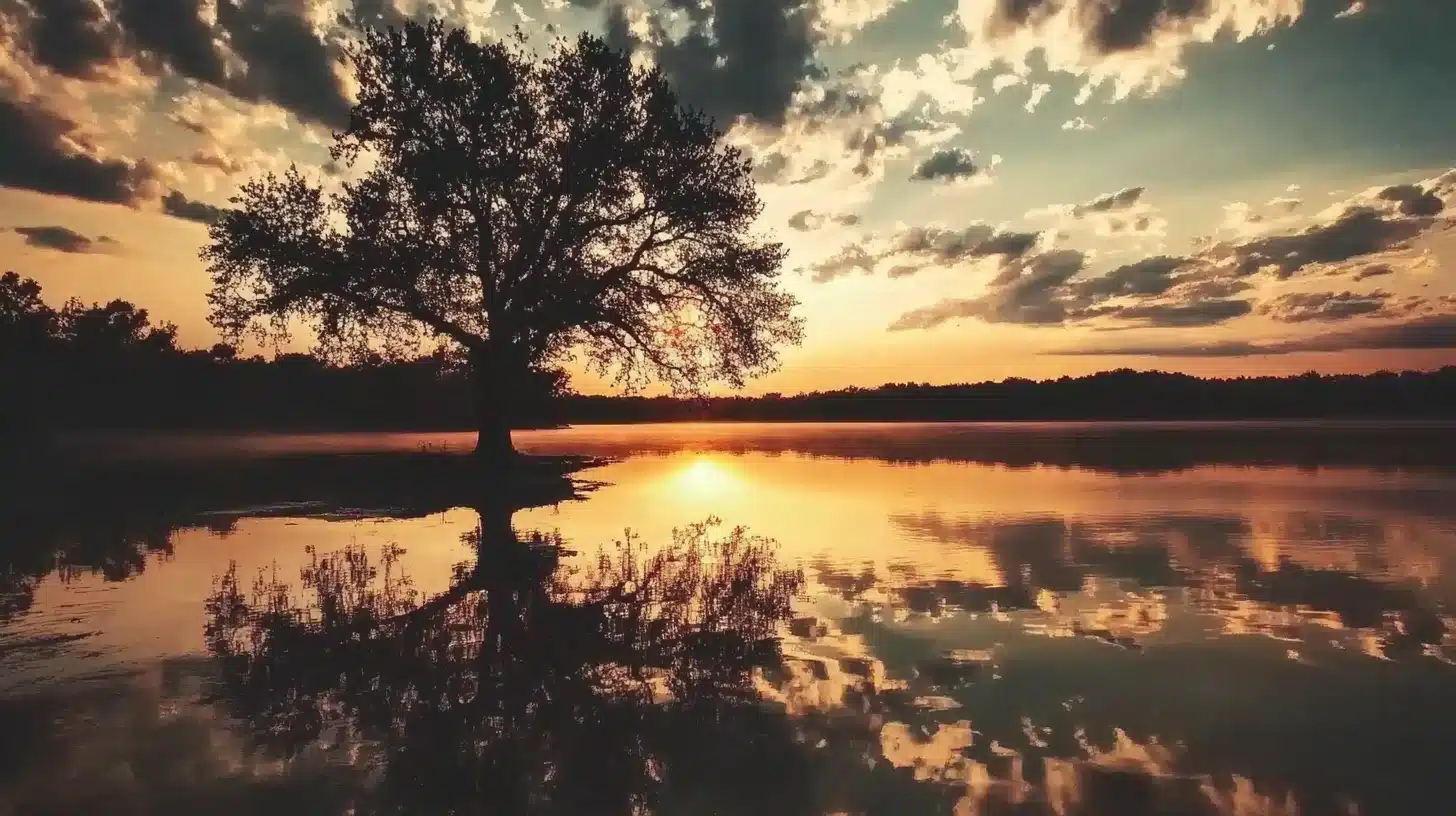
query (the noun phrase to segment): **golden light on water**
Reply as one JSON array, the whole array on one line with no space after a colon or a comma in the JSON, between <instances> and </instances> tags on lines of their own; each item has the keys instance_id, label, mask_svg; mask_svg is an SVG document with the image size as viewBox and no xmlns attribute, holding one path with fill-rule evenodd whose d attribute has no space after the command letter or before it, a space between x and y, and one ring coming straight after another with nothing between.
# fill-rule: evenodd
<instances>
[{"instance_id":1,"label":"golden light on water","mask_svg":"<svg viewBox=\"0 0 1456 816\"><path fill-rule=\"evenodd\" d=\"M682 492L691 499L717 498L733 491L739 486L739 480L730 466L714 458L703 456L691 461L673 475L671 487Z\"/></svg>"}]
</instances>

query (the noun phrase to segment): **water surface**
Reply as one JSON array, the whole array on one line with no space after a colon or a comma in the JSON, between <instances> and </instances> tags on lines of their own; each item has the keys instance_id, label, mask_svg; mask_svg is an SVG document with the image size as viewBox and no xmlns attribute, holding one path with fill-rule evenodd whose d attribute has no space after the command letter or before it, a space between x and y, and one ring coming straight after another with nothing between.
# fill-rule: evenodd
<instances>
[{"instance_id":1,"label":"water surface","mask_svg":"<svg viewBox=\"0 0 1456 816\"><path fill-rule=\"evenodd\" d=\"M703 425L591 427L517 434L522 450L613 458L579 475L596 483L583 499L497 517L483 507L413 509L341 505L328 485L302 486L266 505L199 507L117 481L118 503L13 523L0 533L0 728L0 813L140 812L408 812L1149 813L1456 813L1445 772L1455 759L1456 671L1451 637L1456 510L1453 428L1433 425ZM224 470L249 457L465 449L467 435L389 435L84 439L88 452L118 461L183 459ZM335 631L384 617L399 624L373 654L297 651L287 627L241 624L221 606L231 566L241 598L260 576L280 611L330 599ZM738 541L738 549L708 548L737 571L652 566L677 533L679 544ZM778 613L774 594L792 585L792 606ZM229 665L250 684L223 683ZM587 623L580 610L617 609ZM777 651L760 660L767 631Z\"/></svg>"}]
</instances>

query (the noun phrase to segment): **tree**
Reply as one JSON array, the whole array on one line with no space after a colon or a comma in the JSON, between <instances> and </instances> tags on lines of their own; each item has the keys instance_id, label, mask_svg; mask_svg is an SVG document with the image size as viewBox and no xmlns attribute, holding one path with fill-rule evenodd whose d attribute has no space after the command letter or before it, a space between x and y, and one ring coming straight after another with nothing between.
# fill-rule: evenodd
<instances>
[{"instance_id":1,"label":"tree","mask_svg":"<svg viewBox=\"0 0 1456 816\"><path fill-rule=\"evenodd\" d=\"M295 168L248 182L213 228L203 255L212 275L211 320L232 337L251 331L276 340L299 321L313 328L323 355L399 352L433 341L465 352L476 380L480 455L498 461L512 457L508 412L512 390L521 379L581 352L595 369L631 389L654 379L690 392L715 379L736 386L777 366L777 348L802 338L795 298L777 287L784 249L753 234L752 225L761 208L745 157L722 142L710 119L683 107L659 70L639 67L592 35L557 43L539 60L521 38L483 44L433 22L368 33L350 52L359 91L348 129L335 136L333 159L357 176L330 193Z\"/></svg>"}]
</instances>

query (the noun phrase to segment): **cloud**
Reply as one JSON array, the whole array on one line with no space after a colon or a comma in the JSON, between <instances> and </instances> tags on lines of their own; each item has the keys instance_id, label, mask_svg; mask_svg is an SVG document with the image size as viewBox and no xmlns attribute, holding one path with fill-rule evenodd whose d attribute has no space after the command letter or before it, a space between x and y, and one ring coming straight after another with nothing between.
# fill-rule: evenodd
<instances>
[{"instance_id":1,"label":"cloud","mask_svg":"<svg viewBox=\"0 0 1456 816\"><path fill-rule=\"evenodd\" d=\"M400 27L410 18L397 5L394 0L350 0L351 22L354 24L379 28Z\"/></svg>"},{"instance_id":2,"label":"cloud","mask_svg":"<svg viewBox=\"0 0 1456 816\"><path fill-rule=\"evenodd\" d=\"M1353 280L1357 282L1371 278L1394 274L1395 269L1388 264L1372 264L1362 268L1353 276Z\"/></svg>"},{"instance_id":3,"label":"cloud","mask_svg":"<svg viewBox=\"0 0 1456 816\"><path fill-rule=\"evenodd\" d=\"M1285 294L1259 306L1258 313L1283 323L1322 322L1332 322L1346 320L1351 318L1378 314L1385 310L1392 294L1379 290L1370 293L1358 294L1349 291L1339 292L1302 292Z\"/></svg>"},{"instance_id":4,"label":"cloud","mask_svg":"<svg viewBox=\"0 0 1456 816\"><path fill-rule=\"evenodd\" d=\"M106 246L116 244L115 240L107 236L100 236L94 240L64 226L53 225L49 226L26 226L16 227L11 230L21 236L28 246L73 254L89 254L99 252Z\"/></svg>"},{"instance_id":5,"label":"cloud","mask_svg":"<svg viewBox=\"0 0 1456 816\"><path fill-rule=\"evenodd\" d=\"M858 225L860 217L851 213L827 215L819 213L813 210L803 210L793 214L788 221L789 226L796 230L805 232L820 229L828 223L844 226Z\"/></svg>"},{"instance_id":6,"label":"cloud","mask_svg":"<svg viewBox=\"0 0 1456 816\"><path fill-rule=\"evenodd\" d=\"M882 18L905 0L817 0L818 14L815 22L816 30L829 42L841 44L849 42L855 34L868 25Z\"/></svg>"},{"instance_id":7,"label":"cloud","mask_svg":"<svg viewBox=\"0 0 1456 816\"><path fill-rule=\"evenodd\" d=\"M849 245L830 258L811 267L814 282L826 282L856 271L873 275L881 266L890 265L894 277L902 277L932 266L951 267L995 258L1003 268L1032 253L1042 239L1042 233L1004 230L985 224L973 224L958 230L933 225L906 227L883 239L871 239Z\"/></svg>"},{"instance_id":8,"label":"cloud","mask_svg":"<svg viewBox=\"0 0 1456 816\"><path fill-rule=\"evenodd\" d=\"M1092 200L1072 207L1070 212L1074 217L1081 218L1094 213L1105 213L1130 209L1137 205L1146 191L1146 187L1132 187L1097 197Z\"/></svg>"},{"instance_id":9,"label":"cloud","mask_svg":"<svg viewBox=\"0 0 1456 816\"><path fill-rule=\"evenodd\" d=\"M226 210L202 202L190 199L180 192L173 190L162 199L162 210L166 215L205 224L214 223Z\"/></svg>"},{"instance_id":10,"label":"cloud","mask_svg":"<svg viewBox=\"0 0 1456 816\"><path fill-rule=\"evenodd\" d=\"M627 38L630 48L647 52L668 77L684 101L704 111L725 128L741 117L771 125L782 125L794 95L805 80L823 74L815 59L815 50L824 37L818 6L797 0L709 0L703 4L669 0L663 6L642 10L647 37L639 35L618 10L616 16L617 38ZM670 36L670 27L686 28L678 37Z\"/></svg>"},{"instance_id":11,"label":"cloud","mask_svg":"<svg viewBox=\"0 0 1456 816\"><path fill-rule=\"evenodd\" d=\"M1062 123L1061 129L1065 131L1087 131L1094 130L1095 126L1083 117L1080 116Z\"/></svg>"},{"instance_id":12,"label":"cloud","mask_svg":"<svg viewBox=\"0 0 1456 816\"><path fill-rule=\"evenodd\" d=\"M172 74L214 87L249 102L271 102L295 114L302 121L334 127L345 126L351 104L336 66L342 54L342 32L335 28L320 32L313 21L314 3L304 0L112 0L104 6L92 0L31 0L24 15L24 46L34 61L63 75L91 79L125 59L154 77ZM374 0L354 5L390 9L393 5Z\"/></svg>"},{"instance_id":13,"label":"cloud","mask_svg":"<svg viewBox=\"0 0 1456 816\"><path fill-rule=\"evenodd\" d=\"M872 68L855 68L809 83L796 92L781 126L740 124L728 132L728 139L755 160L755 177L761 184L778 185L805 184L831 178L823 187L845 188L882 178L887 162L907 157L916 149L934 148L960 133L956 126L933 120L922 113L905 109L892 112L885 104L885 77Z\"/></svg>"},{"instance_id":14,"label":"cloud","mask_svg":"<svg viewBox=\"0 0 1456 816\"><path fill-rule=\"evenodd\" d=\"M1048 70L1081 77L1085 84L1077 99L1084 102L1095 89L1110 83L1116 100L1138 91L1153 92L1179 82L1187 72L1182 59L1190 46L1225 36L1243 40L1296 21L1304 10L1304 0L1033 0L960 0L956 16L967 36L967 44L949 55L963 73L972 74L1006 62L1014 74L1026 74L1035 62L1043 62Z\"/></svg>"},{"instance_id":15,"label":"cloud","mask_svg":"<svg viewBox=\"0 0 1456 816\"><path fill-rule=\"evenodd\" d=\"M1214 325L1249 314L1253 307L1249 301L1234 299L1217 299L1182 303L1162 303L1138 305L1091 311L1087 316L1112 316L1124 321L1138 322L1148 326L1163 327L1202 327Z\"/></svg>"},{"instance_id":16,"label":"cloud","mask_svg":"<svg viewBox=\"0 0 1456 816\"><path fill-rule=\"evenodd\" d=\"M890 331L933 328L955 319L975 317L989 323L1010 323L1036 325L1060 325L1067 317L1066 303L1058 295L1064 284L1083 269L1086 260L1083 253L1073 250L1053 250L1015 263L1010 267L1016 274L1002 276L987 295L976 298L942 300L930 306L913 310L902 315L889 326Z\"/></svg>"},{"instance_id":17,"label":"cloud","mask_svg":"<svg viewBox=\"0 0 1456 816\"><path fill-rule=\"evenodd\" d=\"M1236 262L1238 273L1245 275L1267 270L1283 280L1315 264L1331 264L1403 248L1405 243L1431 228L1434 222L1428 217L1407 218L1390 216L1372 207L1356 205L1346 209L1331 222L1313 226L1295 234L1258 237L1240 243L1213 248L1213 254L1222 253Z\"/></svg>"},{"instance_id":18,"label":"cloud","mask_svg":"<svg viewBox=\"0 0 1456 816\"><path fill-rule=\"evenodd\" d=\"M36 62L63 76L79 79L95 79L118 60L118 35L113 22L108 18L100 4L91 0L46 0L28 5L29 17L24 27L29 52Z\"/></svg>"},{"instance_id":19,"label":"cloud","mask_svg":"<svg viewBox=\"0 0 1456 816\"><path fill-rule=\"evenodd\" d=\"M1404 184L1387 187L1377 195L1381 200L1398 203L1400 214L1408 216L1434 216L1440 214L1445 208L1444 200L1416 184Z\"/></svg>"},{"instance_id":20,"label":"cloud","mask_svg":"<svg viewBox=\"0 0 1456 816\"><path fill-rule=\"evenodd\" d=\"M1353 17L1365 13L1368 8L1365 0L1352 0L1349 6L1334 15L1336 19L1341 19Z\"/></svg>"},{"instance_id":21,"label":"cloud","mask_svg":"<svg viewBox=\"0 0 1456 816\"><path fill-rule=\"evenodd\" d=\"M1091 299L1125 296L1151 296L1167 293L1178 281L1173 274L1194 262L1184 257L1156 256L1121 266L1099 277L1086 280L1078 284L1077 291L1082 298Z\"/></svg>"},{"instance_id":22,"label":"cloud","mask_svg":"<svg viewBox=\"0 0 1456 816\"><path fill-rule=\"evenodd\" d=\"M1371 262L1394 259L1393 253L1408 251L1411 240L1448 222L1427 214L1436 208L1426 199L1456 199L1456 171L1417 184L1371 189L1316 216L1316 223L1294 232L1245 236L1230 241L1197 243L1198 251L1184 256L1157 255L1126 263L1100 275L1076 274L1059 280L1033 276L1036 284L1019 283L1025 270L1034 267L1049 241L1039 241L1020 254L1003 258L1000 271L981 296L949 299L905 314L893 324L896 330L930 327L963 316L994 322L1022 322L1032 325L1091 322L1121 324L1120 328L1209 326L1241 318L1257 310L1253 302L1238 296L1254 288L1249 279L1262 272L1283 280L1314 264L1329 268L1331 275L1348 273L1339 265L1358 260L1364 265L1360 277L1391 274L1395 267ZM1259 313L1281 322L1333 321L1360 315L1411 314L1432 306L1427 302L1394 307L1385 293L1358 295L1347 293L1290 294L1257 307ZM1044 208L1027 216L1050 213L1069 218L1095 218L1103 234L1132 229L1150 234L1164 223L1146 214L1144 188L1135 187L1097 197L1080 205ZM1241 224L1250 220L1247 206L1233 206ZM902 245L917 234L913 228L902 231ZM1029 299L1020 287L1029 285L1037 297ZM1289 219L1270 219L1274 229ZM1290 203L1275 200L1282 209L1294 209ZM957 245L976 245L963 239Z\"/></svg>"},{"instance_id":23,"label":"cloud","mask_svg":"<svg viewBox=\"0 0 1456 816\"><path fill-rule=\"evenodd\" d=\"M300 120L340 129L347 126L352 105L336 67L342 55L339 44L323 39L291 3L274 0L218 0L217 17L220 28L227 33L232 50L246 62L246 72L231 83L230 90L243 98L267 100L295 114Z\"/></svg>"},{"instance_id":24,"label":"cloud","mask_svg":"<svg viewBox=\"0 0 1456 816\"><path fill-rule=\"evenodd\" d=\"M1286 213L1293 213L1300 209L1304 202L1301 198L1287 197L1276 197L1266 202L1266 206Z\"/></svg>"},{"instance_id":25,"label":"cloud","mask_svg":"<svg viewBox=\"0 0 1456 816\"><path fill-rule=\"evenodd\" d=\"M15 188L90 201L136 206L139 202L154 197L156 168L145 160L137 161L99 154L76 122L32 100L25 101L0 97L0 186Z\"/></svg>"},{"instance_id":26,"label":"cloud","mask_svg":"<svg viewBox=\"0 0 1456 816\"><path fill-rule=\"evenodd\" d=\"M972 178L981 171L970 152L959 148L948 148L936 152L916 166L910 180L921 181L930 181L953 182Z\"/></svg>"},{"instance_id":27,"label":"cloud","mask_svg":"<svg viewBox=\"0 0 1456 816\"><path fill-rule=\"evenodd\" d=\"M227 175L236 175L245 169L243 163L228 154L217 145L209 145L194 152L189 158L190 162L198 166L211 168L219 171Z\"/></svg>"},{"instance_id":28,"label":"cloud","mask_svg":"<svg viewBox=\"0 0 1456 816\"><path fill-rule=\"evenodd\" d=\"M226 86L228 78L225 58L212 26L203 20L201 0L115 0L114 14L127 45L139 55L143 66L157 72L165 68L170 69L183 76L218 87ZM219 14L229 0L219 0Z\"/></svg>"},{"instance_id":29,"label":"cloud","mask_svg":"<svg viewBox=\"0 0 1456 816\"><path fill-rule=\"evenodd\" d=\"M1033 113L1040 104L1051 91L1052 87L1049 84L1041 83L1033 85L1028 101L1025 104L1024 109L1029 113Z\"/></svg>"},{"instance_id":30,"label":"cloud","mask_svg":"<svg viewBox=\"0 0 1456 816\"><path fill-rule=\"evenodd\" d=\"M853 244L845 247L833 256L811 267L812 280L817 283L824 283L857 271L870 275L875 272L879 259L872 255L861 245Z\"/></svg>"},{"instance_id":31,"label":"cloud","mask_svg":"<svg viewBox=\"0 0 1456 816\"><path fill-rule=\"evenodd\" d=\"M1308 337L1262 343L1236 341L1205 344L1140 344L1060 350L1048 353L1057 356L1116 356L1193 357L1238 357L1288 354L1306 352L1342 352L1366 350L1437 350L1456 349L1456 314L1440 314L1398 322L1363 327Z\"/></svg>"}]
</instances>

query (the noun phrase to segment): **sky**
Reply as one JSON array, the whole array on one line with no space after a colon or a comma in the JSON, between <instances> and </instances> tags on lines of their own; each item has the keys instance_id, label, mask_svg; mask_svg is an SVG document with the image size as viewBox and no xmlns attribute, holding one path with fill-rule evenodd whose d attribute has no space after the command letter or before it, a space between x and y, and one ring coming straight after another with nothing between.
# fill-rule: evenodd
<instances>
[{"instance_id":1,"label":"sky","mask_svg":"<svg viewBox=\"0 0 1456 816\"><path fill-rule=\"evenodd\" d=\"M0 266L40 281L49 301L128 299L178 326L181 343L206 347L219 339L206 320L205 222L247 179L294 165L327 174L331 133L347 121L352 87L338 55L356 27L436 15L484 40L521 28L536 41L590 31L664 71L686 102L708 113L751 159L764 207L758 228L789 249L783 284L801 299L807 339L749 391L799 391L906 381L939 383L1053 377L1126 367L1222 376L1440 367L1456 362L1456 60L1456 2L1414 0L521 0L0 0ZM607 385L576 371L573 385L591 393Z\"/></svg>"}]
</instances>

